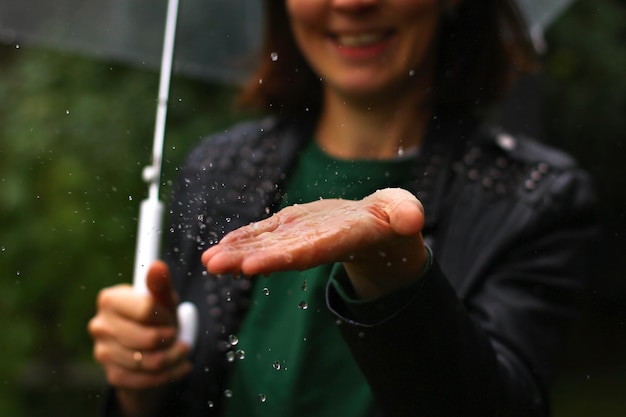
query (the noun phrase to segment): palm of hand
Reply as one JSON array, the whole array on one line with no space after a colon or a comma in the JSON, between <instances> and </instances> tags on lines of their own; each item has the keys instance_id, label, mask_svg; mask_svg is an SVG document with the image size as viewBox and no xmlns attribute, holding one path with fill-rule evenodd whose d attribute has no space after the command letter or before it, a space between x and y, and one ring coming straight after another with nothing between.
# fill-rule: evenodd
<instances>
[{"instance_id":1,"label":"palm of hand","mask_svg":"<svg viewBox=\"0 0 626 417\"><path fill-rule=\"evenodd\" d=\"M240 273L246 275L265 274L285 270L301 270L332 262L343 262L352 280L376 280L383 276L398 276L400 281L416 277L422 269L426 260L421 234L424 218L421 204L412 194L400 189L386 189L378 191L360 201L329 199L287 207L268 219L247 225L228 234L217 244L203 254L202 261L211 274Z\"/></svg>"}]
</instances>

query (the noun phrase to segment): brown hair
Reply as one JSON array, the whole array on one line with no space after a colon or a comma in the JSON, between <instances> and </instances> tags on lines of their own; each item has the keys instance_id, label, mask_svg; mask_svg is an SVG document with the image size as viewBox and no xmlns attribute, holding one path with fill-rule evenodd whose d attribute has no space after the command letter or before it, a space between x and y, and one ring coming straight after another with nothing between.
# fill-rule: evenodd
<instances>
[{"instance_id":1,"label":"brown hair","mask_svg":"<svg viewBox=\"0 0 626 417\"><path fill-rule=\"evenodd\" d=\"M518 9L512 0L464 0L454 12L443 15L438 38L438 54L432 105L435 112L441 115L462 115L473 114L488 108L505 94L516 74L531 72L536 68L537 62L535 52ZM264 0L265 30L260 62L239 96L239 103L245 107L276 113L297 113L305 111L318 111L321 104L321 82L300 53L291 31L284 1Z\"/></svg>"}]
</instances>

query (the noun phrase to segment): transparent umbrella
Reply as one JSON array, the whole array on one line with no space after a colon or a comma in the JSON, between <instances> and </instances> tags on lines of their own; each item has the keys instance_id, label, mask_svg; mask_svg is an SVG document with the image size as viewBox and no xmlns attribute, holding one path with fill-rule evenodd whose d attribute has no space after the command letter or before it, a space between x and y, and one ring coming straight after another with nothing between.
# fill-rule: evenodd
<instances>
[{"instance_id":1,"label":"transparent umbrella","mask_svg":"<svg viewBox=\"0 0 626 417\"><path fill-rule=\"evenodd\" d=\"M51 46L98 57L141 65L157 69L160 61L162 35L167 5L167 0L0 0L0 41L7 43L33 43ZM175 59L173 69L175 73L222 82L234 83L242 80L248 72L247 60L259 45L261 29L261 0L182 0L180 6ZM540 51L544 49L543 32L573 0L516 0L536 46Z\"/></svg>"},{"instance_id":2,"label":"transparent umbrella","mask_svg":"<svg viewBox=\"0 0 626 417\"><path fill-rule=\"evenodd\" d=\"M0 0L0 41L7 43L27 43L54 47L95 57L158 69L162 50L163 33L168 0ZM261 0L181 0L179 9L175 60L173 66L174 72L192 77L230 83L240 81L246 75L247 60L259 44L261 28Z\"/></svg>"}]
</instances>

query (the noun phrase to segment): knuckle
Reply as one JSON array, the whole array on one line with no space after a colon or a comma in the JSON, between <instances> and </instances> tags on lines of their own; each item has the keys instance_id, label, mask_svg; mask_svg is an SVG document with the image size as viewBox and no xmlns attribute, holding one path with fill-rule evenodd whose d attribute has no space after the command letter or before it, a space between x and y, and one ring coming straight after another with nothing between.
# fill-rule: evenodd
<instances>
[{"instance_id":1,"label":"knuckle","mask_svg":"<svg viewBox=\"0 0 626 417\"><path fill-rule=\"evenodd\" d=\"M88 332L94 339L102 335L104 331L104 325L100 316L99 315L94 317L88 322L87 328Z\"/></svg>"},{"instance_id":2,"label":"knuckle","mask_svg":"<svg viewBox=\"0 0 626 417\"><path fill-rule=\"evenodd\" d=\"M94 345L93 352L93 356L96 361L103 364L107 362L111 356L107 353L107 349L102 346L101 344L97 343Z\"/></svg>"}]
</instances>

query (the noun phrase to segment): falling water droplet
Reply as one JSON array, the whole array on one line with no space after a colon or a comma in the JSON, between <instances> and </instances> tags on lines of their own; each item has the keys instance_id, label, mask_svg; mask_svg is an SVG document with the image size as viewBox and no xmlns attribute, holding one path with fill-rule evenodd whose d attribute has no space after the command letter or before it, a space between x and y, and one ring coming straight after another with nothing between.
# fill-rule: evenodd
<instances>
[{"instance_id":1,"label":"falling water droplet","mask_svg":"<svg viewBox=\"0 0 626 417\"><path fill-rule=\"evenodd\" d=\"M265 403L267 399L266 395L262 393L259 393L258 395L258 399L260 403Z\"/></svg>"},{"instance_id":2,"label":"falling water droplet","mask_svg":"<svg viewBox=\"0 0 626 417\"><path fill-rule=\"evenodd\" d=\"M302 291L307 291L307 283L306 276L304 279L301 287Z\"/></svg>"},{"instance_id":3,"label":"falling water droplet","mask_svg":"<svg viewBox=\"0 0 626 417\"><path fill-rule=\"evenodd\" d=\"M271 52L270 56L272 61L275 62L278 60L278 53L276 52Z\"/></svg>"},{"instance_id":4,"label":"falling water droplet","mask_svg":"<svg viewBox=\"0 0 626 417\"><path fill-rule=\"evenodd\" d=\"M269 296L270 294L270 292L268 288L266 287L263 288L263 293L265 296Z\"/></svg>"},{"instance_id":5,"label":"falling water droplet","mask_svg":"<svg viewBox=\"0 0 626 417\"><path fill-rule=\"evenodd\" d=\"M281 368L281 364L280 361L274 361L272 365L273 369L278 370L282 369Z\"/></svg>"},{"instance_id":6,"label":"falling water droplet","mask_svg":"<svg viewBox=\"0 0 626 417\"><path fill-rule=\"evenodd\" d=\"M409 76L412 77L415 75L415 70L411 69L409 72Z\"/></svg>"},{"instance_id":7,"label":"falling water droplet","mask_svg":"<svg viewBox=\"0 0 626 417\"><path fill-rule=\"evenodd\" d=\"M214 405L213 401L208 401L207 405L209 409L210 408L213 408L214 406Z\"/></svg>"},{"instance_id":8,"label":"falling water droplet","mask_svg":"<svg viewBox=\"0 0 626 417\"><path fill-rule=\"evenodd\" d=\"M224 396L227 398L231 398L233 395L233 394L232 390L228 389L227 388L224 392Z\"/></svg>"},{"instance_id":9,"label":"falling water droplet","mask_svg":"<svg viewBox=\"0 0 626 417\"><path fill-rule=\"evenodd\" d=\"M228 338L228 342L229 342L231 346L235 346L238 344L239 340L237 336L233 335L229 335Z\"/></svg>"},{"instance_id":10,"label":"falling water droplet","mask_svg":"<svg viewBox=\"0 0 626 417\"><path fill-rule=\"evenodd\" d=\"M307 310L308 309L308 305L307 305L306 301L301 301L298 305L299 308L303 310Z\"/></svg>"}]
</instances>

